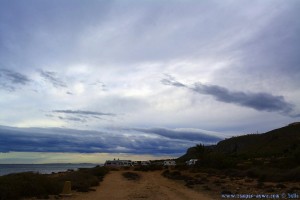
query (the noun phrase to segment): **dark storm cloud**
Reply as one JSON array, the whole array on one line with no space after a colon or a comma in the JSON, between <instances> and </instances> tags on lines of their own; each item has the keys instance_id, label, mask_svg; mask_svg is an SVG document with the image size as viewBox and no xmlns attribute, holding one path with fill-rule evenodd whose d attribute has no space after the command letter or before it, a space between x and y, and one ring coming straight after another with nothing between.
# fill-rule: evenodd
<instances>
[{"instance_id":1,"label":"dark storm cloud","mask_svg":"<svg viewBox=\"0 0 300 200\"><path fill-rule=\"evenodd\" d=\"M223 138L212 135L207 134L198 130L197 131L189 130L176 130L161 128L151 128L149 129L132 129L134 130L146 133L154 134L169 138L170 139L181 139L191 141L195 141L203 143L215 143L221 140Z\"/></svg>"},{"instance_id":2,"label":"dark storm cloud","mask_svg":"<svg viewBox=\"0 0 300 200\"><path fill-rule=\"evenodd\" d=\"M51 112L57 113L72 114L88 115L99 116L115 116L115 114L111 113L96 112L92 111L78 110L54 110Z\"/></svg>"},{"instance_id":3,"label":"dark storm cloud","mask_svg":"<svg viewBox=\"0 0 300 200\"><path fill-rule=\"evenodd\" d=\"M185 152L187 148L196 144L197 143L186 140L174 140L163 137L152 137L151 134L132 134L124 133L124 131L117 132L113 131L94 131L78 130L58 128L49 128L45 129L41 128L17 128L0 126L0 152L18 151L25 152L69 152L92 153L123 153L146 154L181 154Z\"/></svg>"},{"instance_id":4,"label":"dark storm cloud","mask_svg":"<svg viewBox=\"0 0 300 200\"><path fill-rule=\"evenodd\" d=\"M40 73L40 74L44 79L48 81L55 87L67 87L67 84L59 78L58 77L56 72L46 71L41 70Z\"/></svg>"},{"instance_id":5,"label":"dark storm cloud","mask_svg":"<svg viewBox=\"0 0 300 200\"><path fill-rule=\"evenodd\" d=\"M214 85L205 85L200 83L196 83L193 89L196 93L205 94L213 96L217 100L223 102L236 104L254 109L260 111L277 112L285 114L290 114L293 110L293 105L285 101L284 96L275 96L271 94L265 93L250 93L230 91L226 88L220 86Z\"/></svg>"},{"instance_id":6,"label":"dark storm cloud","mask_svg":"<svg viewBox=\"0 0 300 200\"><path fill-rule=\"evenodd\" d=\"M19 86L26 85L32 81L29 78L23 74L11 70L5 69L0 69L0 86L5 89L10 91L14 91L18 85Z\"/></svg>"},{"instance_id":7,"label":"dark storm cloud","mask_svg":"<svg viewBox=\"0 0 300 200\"><path fill-rule=\"evenodd\" d=\"M197 93L202 94L213 96L216 100L221 102L230 103L242 106L251 108L259 111L276 112L293 117L298 115L292 114L294 110L294 105L286 101L283 96L277 96L267 93L256 93L237 91L231 91L227 88L215 85L208 85L200 83L196 83L191 87L188 86L182 83L177 81L173 78L166 78L162 80L162 84L178 87L183 87L188 88L193 91Z\"/></svg>"}]
</instances>

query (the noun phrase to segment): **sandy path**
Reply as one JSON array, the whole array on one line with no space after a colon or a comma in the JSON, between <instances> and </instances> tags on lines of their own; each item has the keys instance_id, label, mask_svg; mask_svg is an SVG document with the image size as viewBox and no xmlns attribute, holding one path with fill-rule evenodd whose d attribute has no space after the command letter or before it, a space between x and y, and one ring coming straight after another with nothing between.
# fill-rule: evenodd
<instances>
[{"instance_id":1,"label":"sandy path","mask_svg":"<svg viewBox=\"0 0 300 200\"><path fill-rule=\"evenodd\" d=\"M73 197L64 198L67 200L101 200L105 199L120 200L136 200L140 199L161 200L200 200L211 200L212 198L200 193L193 190L189 189L182 185L172 180L168 180L160 175L161 172L135 172L141 175L141 179L137 181L128 180L123 177L122 174L125 171L112 171L105 177L103 182L101 182L100 186L96 188L96 191L87 193L76 193Z\"/></svg>"}]
</instances>

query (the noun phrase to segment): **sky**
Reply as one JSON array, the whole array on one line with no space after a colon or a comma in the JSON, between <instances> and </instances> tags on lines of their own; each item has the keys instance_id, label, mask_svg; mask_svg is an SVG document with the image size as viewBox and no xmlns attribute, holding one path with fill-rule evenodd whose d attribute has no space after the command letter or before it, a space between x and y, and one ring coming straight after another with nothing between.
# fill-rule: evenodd
<instances>
[{"instance_id":1,"label":"sky","mask_svg":"<svg viewBox=\"0 0 300 200\"><path fill-rule=\"evenodd\" d=\"M9 0L0 0L0 163L101 162L114 157L145 160L177 157L185 153L188 148L200 143L207 145L215 144L224 138L251 133L263 133L300 120L300 20L300 1L296 0L240 0L200 0L174 0L170 1L146 0L139 1L127 0L91 0L87 1L73 0L29 0L25 1Z\"/></svg>"}]
</instances>

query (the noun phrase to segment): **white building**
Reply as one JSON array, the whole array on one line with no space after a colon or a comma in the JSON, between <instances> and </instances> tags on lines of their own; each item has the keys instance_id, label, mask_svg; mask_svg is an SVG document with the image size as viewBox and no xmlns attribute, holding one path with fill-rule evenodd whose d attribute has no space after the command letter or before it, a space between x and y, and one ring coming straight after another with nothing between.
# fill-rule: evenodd
<instances>
[{"instance_id":1,"label":"white building","mask_svg":"<svg viewBox=\"0 0 300 200\"><path fill-rule=\"evenodd\" d=\"M143 166L147 166L151 164L150 161L141 161L141 165Z\"/></svg>"},{"instance_id":2,"label":"white building","mask_svg":"<svg viewBox=\"0 0 300 200\"><path fill-rule=\"evenodd\" d=\"M173 160L168 160L163 162L163 166L175 166L176 164L177 163Z\"/></svg>"},{"instance_id":3,"label":"white building","mask_svg":"<svg viewBox=\"0 0 300 200\"><path fill-rule=\"evenodd\" d=\"M127 167L132 166L132 161L130 160L107 160L104 165L104 166L111 167Z\"/></svg>"},{"instance_id":4,"label":"white building","mask_svg":"<svg viewBox=\"0 0 300 200\"><path fill-rule=\"evenodd\" d=\"M188 161L186 161L186 164L189 166L195 165L198 160L199 159L191 159Z\"/></svg>"}]
</instances>

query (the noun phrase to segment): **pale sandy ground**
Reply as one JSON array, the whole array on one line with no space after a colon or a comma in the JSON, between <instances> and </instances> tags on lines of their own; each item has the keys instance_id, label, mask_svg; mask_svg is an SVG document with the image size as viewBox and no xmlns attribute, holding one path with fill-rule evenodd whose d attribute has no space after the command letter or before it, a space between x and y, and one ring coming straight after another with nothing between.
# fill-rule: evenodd
<instances>
[{"instance_id":1,"label":"pale sandy ground","mask_svg":"<svg viewBox=\"0 0 300 200\"><path fill-rule=\"evenodd\" d=\"M176 181L167 179L162 176L160 171L150 172L137 172L141 177L141 179L135 181L125 179L122 175L123 171L111 171L104 179L96 189L96 191L92 191L87 193L76 193L71 197L66 197L62 199L67 200L101 200L105 199L118 200L136 200L140 199L157 200L212 200L213 198L199 192L192 190L177 182Z\"/></svg>"}]
</instances>

